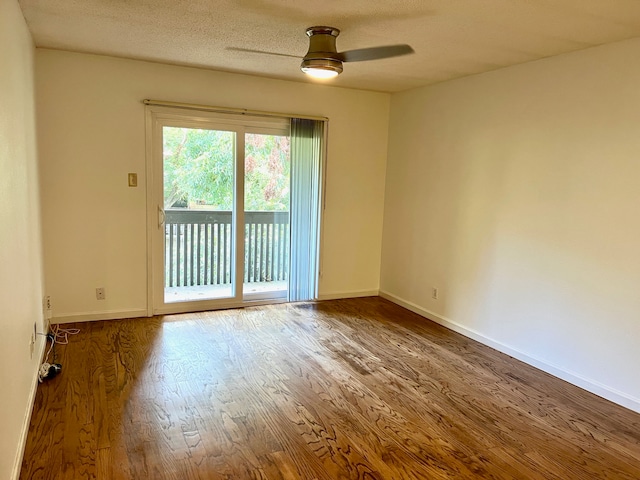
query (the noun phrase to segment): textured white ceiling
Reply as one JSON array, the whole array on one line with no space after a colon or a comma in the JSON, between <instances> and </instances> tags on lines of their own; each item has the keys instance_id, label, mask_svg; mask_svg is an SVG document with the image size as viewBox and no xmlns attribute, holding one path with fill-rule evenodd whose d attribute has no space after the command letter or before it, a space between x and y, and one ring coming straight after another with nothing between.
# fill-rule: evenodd
<instances>
[{"instance_id":1,"label":"textured white ceiling","mask_svg":"<svg viewBox=\"0 0 640 480\"><path fill-rule=\"evenodd\" d=\"M414 55L375 61L344 64L344 74L331 81L332 85L388 92L398 91L607 43L640 36L640 0L250 0L19 0L36 45L42 47L155 61L299 81L310 81L299 69L300 60L290 57L241 52L233 49L254 49L303 57L307 49L306 27L317 25L335 26L342 31L337 41L339 51L398 43L408 43L417 51Z\"/></svg>"}]
</instances>

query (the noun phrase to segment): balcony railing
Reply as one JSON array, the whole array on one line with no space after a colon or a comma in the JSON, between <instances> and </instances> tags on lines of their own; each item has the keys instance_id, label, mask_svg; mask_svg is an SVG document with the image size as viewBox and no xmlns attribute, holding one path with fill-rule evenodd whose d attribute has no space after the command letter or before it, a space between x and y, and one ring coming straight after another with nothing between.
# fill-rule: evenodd
<instances>
[{"instance_id":1,"label":"balcony railing","mask_svg":"<svg viewBox=\"0 0 640 480\"><path fill-rule=\"evenodd\" d=\"M230 284L232 264L232 211L212 211L181 209L171 209L165 211L165 287L180 287ZM286 281L288 277L289 247L289 212L245 212L245 254L244 283L260 282Z\"/></svg>"}]
</instances>

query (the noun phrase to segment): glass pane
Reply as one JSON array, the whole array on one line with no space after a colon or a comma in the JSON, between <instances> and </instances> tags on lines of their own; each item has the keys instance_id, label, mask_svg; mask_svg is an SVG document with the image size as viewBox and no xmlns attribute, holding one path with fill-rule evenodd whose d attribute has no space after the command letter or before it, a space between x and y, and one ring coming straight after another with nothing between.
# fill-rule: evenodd
<instances>
[{"instance_id":1,"label":"glass pane","mask_svg":"<svg viewBox=\"0 0 640 480\"><path fill-rule=\"evenodd\" d=\"M245 137L245 260L243 291L245 296L272 298L286 295L288 279L289 255L289 200L290 178L290 144L288 136L247 133Z\"/></svg>"},{"instance_id":2,"label":"glass pane","mask_svg":"<svg viewBox=\"0 0 640 480\"><path fill-rule=\"evenodd\" d=\"M175 127L163 127L164 202L165 216L165 280L164 297L166 303L233 297L232 281L233 273L232 218L234 178L235 132Z\"/></svg>"}]
</instances>

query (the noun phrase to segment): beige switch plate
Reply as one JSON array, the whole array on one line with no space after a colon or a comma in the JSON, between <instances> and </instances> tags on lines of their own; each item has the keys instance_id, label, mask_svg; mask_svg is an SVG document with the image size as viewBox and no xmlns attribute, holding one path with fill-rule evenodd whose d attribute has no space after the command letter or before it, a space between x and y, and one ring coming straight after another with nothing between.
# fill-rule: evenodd
<instances>
[{"instance_id":1,"label":"beige switch plate","mask_svg":"<svg viewBox=\"0 0 640 480\"><path fill-rule=\"evenodd\" d=\"M137 177L137 173L129 173L128 176L128 183L129 187L137 187L138 183Z\"/></svg>"}]
</instances>

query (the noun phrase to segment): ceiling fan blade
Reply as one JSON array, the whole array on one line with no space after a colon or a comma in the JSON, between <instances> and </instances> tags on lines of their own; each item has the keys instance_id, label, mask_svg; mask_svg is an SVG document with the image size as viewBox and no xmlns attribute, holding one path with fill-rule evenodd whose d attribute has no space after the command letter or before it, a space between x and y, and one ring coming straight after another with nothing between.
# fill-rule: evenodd
<instances>
[{"instance_id":1,"label":"ceiling fan blade","mask_svg":"<svg viewBox=\"0 0 640 480\"><path fill-rule=\"evenodd\" d=\"M224 49L231 51L247 53L262 54L287 57L300 59L304 57L301 56L281 53L273 52L258 50L248 49L236 47L227 47Z\"/></svg>"},{"instance_id":2,"label":"ceiling fan blade","mask_svg":"<svg viewBox=\"0 0 640 480\"><path fill-rule=\"evenodd\" d=\"M338 59L344 62L353 62L373 60L394 57L414 53L414 50L409 45L403 44L394 45L351 50L343 52L339 52L334 58Z\"/></svg>"}]
</instances>

